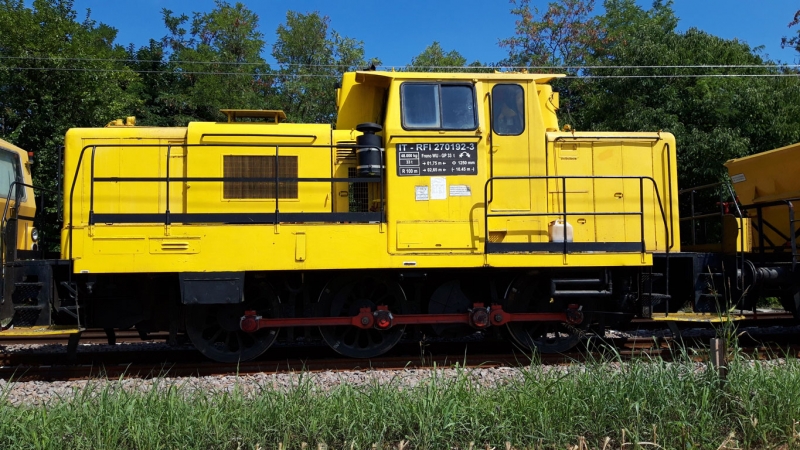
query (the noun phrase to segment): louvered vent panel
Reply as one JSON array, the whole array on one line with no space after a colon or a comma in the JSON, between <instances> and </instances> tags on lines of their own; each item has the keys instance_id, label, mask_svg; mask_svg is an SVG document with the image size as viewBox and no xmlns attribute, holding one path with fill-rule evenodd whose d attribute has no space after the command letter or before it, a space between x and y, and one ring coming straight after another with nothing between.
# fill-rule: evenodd
<instances>
[{"instance_id":1,"label":"louvered vent panel","mask_svg":"<svg viewBox=\"0 0 800 450\"><path fill-rule=\"evenodd\" d=\"M339 161L348 160L352 160L356 159L356 153L355 148L351 147L336 147L336 159ZM346 146L349 145L356 145L356 141L343 141L338 143L341 145Z\"/></svg>"},{"instance_id":2,"label":"louvered vent panel","mask_svg":"<svg viewBox=\"0 0 800 450\"><path fill-rule=\"evenodd\" d=\"M275 175L275 156L229 155L224 155L224 178L262 178L273 179ZM275 181L223 181L223 198L228 199L266 199L275 198ZM278 178L298 178L298 156L279 156ZM278 185L279 199L298 199L298 181L280 181Z\"/></svg>"}]
</instances>

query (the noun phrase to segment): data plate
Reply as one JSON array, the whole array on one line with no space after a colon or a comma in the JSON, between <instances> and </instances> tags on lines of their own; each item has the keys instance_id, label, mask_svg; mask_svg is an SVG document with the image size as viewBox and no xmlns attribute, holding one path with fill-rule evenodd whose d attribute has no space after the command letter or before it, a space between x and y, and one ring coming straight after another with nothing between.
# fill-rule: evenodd
<instances>
[{"instance_id":1,"label":"data plate","mask_svg":"<svg viewBox=\"0 0 800 450\"><path fill-rule=\"evenodd\" d=\"M436 142L434 143L400 143L396 144L397 166L397 176L435 176L458 175L477 175L477 144L460 142Z\"/></svg>"}]
</instances>

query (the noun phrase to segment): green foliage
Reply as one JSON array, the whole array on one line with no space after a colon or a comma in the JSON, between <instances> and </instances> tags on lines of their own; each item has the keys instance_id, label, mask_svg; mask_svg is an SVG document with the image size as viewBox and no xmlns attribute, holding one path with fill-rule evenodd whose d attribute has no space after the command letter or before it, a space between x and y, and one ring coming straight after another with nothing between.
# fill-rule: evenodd
<instances>
[{"instance_id":1,"label":"green foliage","mask_svg":"<svg viewBox=\"0 0 800 450\"><path fill-rule=\"evenodd\" d=\"M272 80L269 67L261 56L265 43L263 35L258 29L258 16L240 3L232 5L222 0L216 0L215 9L207 13L195 12L190 23L187 15L176 16L168 9L163 10L163 19L169 33L162 42L170 51L168 68L173 73L159 76L157 80L145 80L150 86L163 84L171 89L162 90L155 100L156 106L165 106L172 113L174 122L185 124L192 120L222 120L220 108L261 109L266 107L266 98L272 94ZM149 49L140 49L141 57L159 56L152 42ZM146 88L156 93L160 90L151 88Z\"/></svg>"},{"instance_id":2,"label":"green foliage","mask_svg":"<svg viewBox=\"0 0 800 450\"><path fill-rule=\"evenodd\" d=\"M527 0L518 0L512 13L518 15L516 36L502 41L501 45L509 49L508 63L515 65L560 65L559 70L586 78L560 80L553 84L562 92L561 120L580 130L615 131L646 131L661 130L675 133L678 143L679 187L688 187L718 181L725 176L724 161L800 141L800 83L796 78L780 77L786 72L768 66L773 62L763 60L758 49L753 49L738 40L726 40L693 28L683 32L677 31L678 20L669 1L656 0L648 10L641 7L633 0L605 0L605 14L589 18L593 5L592 1L560 0L550 3L545 13L532 8Z\"/></svg>"},{"instance_id":3,"label":"green foliage","mask_svg":"<svg viewBox=\"0 0 800 450\"><path fill-rule=\"evenodd\" d=\"M301 123L335 123L335 88L344 72L366 67L367 63L364 59L363 43L354 39L342 36L329 28L329 18L316 12L305 14L289 11L286 18L286 23L279 26L277 30L278 37L273 47L272 55L280 66L276 76L277 102L286 113L289 121ZM372 64L379 64L379 60L372 58Z\"/></svg>"},{"instance_id":4,"label":"green foliage","mask_svg":"<svg viewBox=\"0 0 800 450\"><path fill-rule=\"evenodd\" d=\"M760 57L758 51L737 40L726 40L693 28L683 32L676 31L678 21L669 2L655 2L650 10L641 9L633 0L609 0L605 2L606 14L599 18L600 27L608 31L603 39L604 45L591 49L590 67L585 74L596 77L575 88L580 94L582 102L578 110L571 113L580 129L637 131L662 130L674 133L678 142L679 186L686 187L714 182L725 176L723 164L727 160L785 145L800 139L800 122L797 118L800 82L780 76L781 70L760 66L771 64ZM591 66L626 66L618 68L591 68ZM734 69L726 66L749 66Z\"/></svg>"},{"instance_id":5,"label":"green foliage","mask_svg":"<svg viewBox=\"0 0 800 450\"><path fill-rule=\"evenodd\" d=\"M125 48L115 44L116 30L106 25L93 22L88 13L82 22L78 21L71 0L35 0L29 8L23 0L1 0L0 5L0 95L0 136L37 155L33 171L35 184L50 189L55 189L59 178L57 165L59 148L68 129L74 127L103 126L112 119L128 115L142 102L129 88L138 81L136 74L121 61L126 58ZM48 197L47 223L55 224L57 203L53 195ZM45 238L56 238L57 226L45 230Z\"/></svg>"},{"instance_id":6,"label":"green foliage","mask_svg":"<svg viewBox=\"0 0 800 450\"><path fill-rule=\"evenodd\" d=\"M596 18L592 17L594 6L594 0L561 0L549 3L545 12L535 7L531 8L530 0L512 0L512 14L519 16L516 25L515 36L500 41L500 46L508 49L509 56L503 64L518 67L567 66L577 66L584 63L593 44L600 40L600 31Z\"/></svg>"},{"instance_id":7,"label":"green foliage","mask_svg":"<svg viewBox=\"0 0 800 450\"><path fill-rule=\"evenodd\" d=\"M800 29L796 31L796 35L791 37L783 37L781 43L782 49L788 46L793 48L800 53ZM800 25L800 9L795 14L792 21L788 23L789 28L795 27Z\"/></svg>"},{"instance_id":8,"label":"green foliage","mask_svg":"<svg viewBox=\"0 0 800 450\"><path fill-rule=\"evenodd\" d=\"M138 449L175 448L199 449L276 448L300 448L303 441L309 444L326 443L329 448L394 448L403 439L410 448L461 448L490 446L500 448L508 441L516 448L570 449L583 437L590 448L621 448L624 429L626 445L635 448L637 442L657 448L721 448L724 441L732 448L795 448L799 437L792 428L800 407L800 365L794 358L775 364L734 359L729 365L729 373L723 389L715 369L678 353L673 361L592 362L585 365L564 367L533 366L506 372L508 377L488 384L479 368L432 373L413 387L401 382L401 377L386 382L370 381L361 386L346 383L315 384L304 373L289 386L275 388L270 377L261 385L244 382L235 387L212 390L194 387L195 382L156 380L151 388L136 381L93 383L64 399L42 406L0 404L0 444L5 448L134 448Z\"/></svg>"},{"instance_id":9,"label":"green foliage","mask_svg":"<svg viewBox=\"0 0 800 450\"><path fill-rule=\"evenodd\" d=\"M481 69L482 64L477 60L467 65L467 59L454 49L446 53L437 40L430 45L424 51L412 59L411 63L405 67L405 71L426 72L468 72L485 71L485 69Z\"/></svg>"}]
</instances>

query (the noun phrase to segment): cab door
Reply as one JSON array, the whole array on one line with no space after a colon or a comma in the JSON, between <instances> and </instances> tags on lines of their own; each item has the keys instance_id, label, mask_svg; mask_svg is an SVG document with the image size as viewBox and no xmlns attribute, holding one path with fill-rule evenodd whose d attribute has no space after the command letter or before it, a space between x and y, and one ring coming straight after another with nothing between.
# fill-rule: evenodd
<instances>
[{"instance_id":1,"label":"cab door","mask_svg":"<svg viewBox=\"0 0 800 450\"><path fill-rule=\"evenodd\" d=\"M532 189L539 183L544 190L544 180L520 179L496 179L496 177L528 177L534 174L531 172L530 131L529 85L525 82L504 82L491 85L488 98L489 116L491 120L491 144L489 156L489 177L494 178L488 186L487 205L489 215L497 214L532 213ZM541 242L541 226L539 216L516 216L514 217L490 217L488 224L489 242Z\"/></svg>"}]
</instances>

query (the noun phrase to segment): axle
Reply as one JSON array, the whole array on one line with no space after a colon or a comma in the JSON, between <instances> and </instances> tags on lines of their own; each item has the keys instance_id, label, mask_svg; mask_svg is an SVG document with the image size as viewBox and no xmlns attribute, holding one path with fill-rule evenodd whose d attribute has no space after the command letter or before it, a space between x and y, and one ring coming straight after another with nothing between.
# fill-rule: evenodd
<instances>
[{"instance_id":1,"label":"axle","mask_svg":"<svg viewBox=\"0 0 800 450\"><path fill-rule=\"evenodd\" d=\"M359 314L351 317L271 318L265 318L252 311L246 311L240 322L240 327L243 331L251 333L263 328L302 327L311 326L353 326L364 329L374 328L380 330L387 330L394 326L415 325L465 324L477 329L484 329L492 325L498 326L513 322L563 322L573 325L579 325L584 319L580 305L570 304L564 312L538 313L510 313L503 310L501 305L496 304L486 307L481 303L475 303L472 308L465 313L437 314L409 314L395 315L384 305L379 305L375 311L368 307L360 309Z\"/></svg>"}]
</instances>

